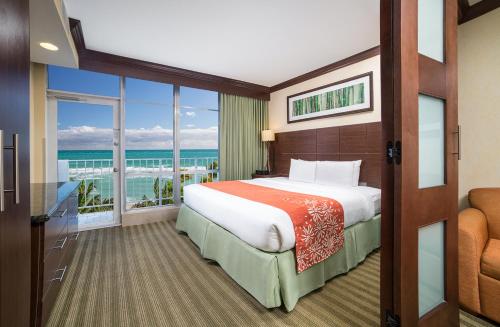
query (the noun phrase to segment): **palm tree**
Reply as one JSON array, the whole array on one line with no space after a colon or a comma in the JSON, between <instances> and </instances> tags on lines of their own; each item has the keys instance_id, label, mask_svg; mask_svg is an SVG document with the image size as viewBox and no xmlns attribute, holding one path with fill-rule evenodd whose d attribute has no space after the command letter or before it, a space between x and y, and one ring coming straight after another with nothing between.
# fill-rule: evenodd
<instances>
[{"instance_id":1,"label":"palm tree","mask_svg":"<svg viewBox=\"0 0 500 327\"><path fill-rule=\"evenodd\" d=\"M212 172L202 177L201 182L202 183L212 182L215 180L217 180L218 174L217 172L213 172L213 171L217 171L218 167L218 162L216 161L214 161L208 165L207 169Z\"/></svg>"},{"instance_id":2,"label":"palm tree","mask_svg":"<svg viewBox=\"0 0 500 327\"><path fill-rule=\"evenodd\" d=\"M173 181L169 179L161 188L160 184L160 180L158 176L154 181L153 186L153 190L154 198L150 199L145 195L143 195L141 200L132 206L134 208L142 208L147 207L156 206L160 205L160 187L161 189L161 205L173 204L174 202L173 197L168 197L169 193L171 196L173 193ZM201 182L202 183L212 182L213 180L217 180L218 175L217 171L218 167L218 162L213 160L207 167L208 170L212 172L202 177ZM185 174L181 174L180 178L181 180L181 185L180 189L181 197L183 196L183 189L185 182L190 180L192 176Z\"/></svg>"},{"instance_id":3,"label":"palm tree","mask_svg":"<svg viewBox=\"0 0 500 327\"><path fill-rule=\"evenodd\" d=\"M169 199L166 198L168 198L168 194L173 194L173 184L172 180L167 180L167 181L163 186L161 190L161 204L164 205L169 203L173 203L173 200ZM156 201L156 205L160 205L160 182L159 178L156 178L154 182L153 189Z\"/></svg>"},{"instance_id":4,"label":"palm tree","mask_svg":"<svg viewBox=\"0 0 500 327\"><path fill-rule=\"evenodd\" d=\"M78 201L79 213L86 213L108 211L113 205L113 198L102 198L101 200L101 195L97 193L97 189L95 186L94 182L89 182L86 188L86 181L82 180L79 185L78 192ZM83 208L82 207L92 206L96 204L104 205L99 207Z\"/></svg>"}]
</instances>

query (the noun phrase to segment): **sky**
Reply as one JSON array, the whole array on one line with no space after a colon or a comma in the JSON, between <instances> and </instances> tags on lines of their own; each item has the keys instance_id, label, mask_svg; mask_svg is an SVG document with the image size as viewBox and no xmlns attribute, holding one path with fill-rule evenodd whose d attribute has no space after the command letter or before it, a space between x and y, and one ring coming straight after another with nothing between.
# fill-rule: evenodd
<instances>
[{"instance_id":1,"label":"sky","mask_svg":"<svg viewBox=\"0 0 500 327\"><path fill-rule=\"evenodd\" d=\"M173 89L172 85L129 78L125 78L125 137L126 149L172 149L173 145ZM113 130L113 115L111 107L101 105L63 101L58 100L58 140L59 150L103 150L112 148ZM218 94L215 92L185 87L181 87L180 94L181 115L180 119L181 131L180 137L181 149L218 149L218 111ZM49 89L90 94L119 97L119 77L111 75L53 66L49 66Z\"/></svg>"}]
</instances>

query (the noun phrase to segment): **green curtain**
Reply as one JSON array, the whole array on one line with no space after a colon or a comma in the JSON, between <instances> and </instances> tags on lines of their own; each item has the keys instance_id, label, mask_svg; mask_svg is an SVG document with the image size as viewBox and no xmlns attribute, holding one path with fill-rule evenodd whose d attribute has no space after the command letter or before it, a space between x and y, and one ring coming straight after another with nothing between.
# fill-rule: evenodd
<instances>
[{"instance_id":1,"label":"green curtain","mask_svg":"<svg viewBox=\"0 0 500 327\"><path fill-rule=\"evenodd\" d=\"M266 154L266 149L265 145L261 140L261 131L268 128L268 101L219 93L220 119L220 168L221 180L229 180L250 179L253 172L257 169L261 169L265 166Z\"/></svg>"}]
</instances>

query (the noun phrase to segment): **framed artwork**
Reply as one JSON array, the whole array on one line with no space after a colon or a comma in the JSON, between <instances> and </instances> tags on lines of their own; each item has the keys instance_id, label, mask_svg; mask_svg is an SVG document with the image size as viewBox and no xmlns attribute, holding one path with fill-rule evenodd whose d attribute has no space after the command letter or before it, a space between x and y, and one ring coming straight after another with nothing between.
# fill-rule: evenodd
<instances>
[{"instance_id":1,"label":"framed artwork","mask_svg":"<svg viewBox=\"0 0 500 327\"><path fill-rule=\"evenodd\" d=\"M373 111L373 72L369 72L364 74L323 86L296 94L287 97L287 122L291 123L309 120L369 111Z\"/></svg>"}]
</instances>

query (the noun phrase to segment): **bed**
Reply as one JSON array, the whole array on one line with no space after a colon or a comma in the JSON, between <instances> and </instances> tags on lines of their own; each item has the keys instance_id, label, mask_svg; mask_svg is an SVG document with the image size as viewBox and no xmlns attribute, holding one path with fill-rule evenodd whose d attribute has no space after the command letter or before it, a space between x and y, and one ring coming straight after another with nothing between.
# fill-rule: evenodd
<instances>
[{"instance_id":1,"label":"bed","mask_svg":"<svg viewBox=\"0 0 500 327\"><path fill-rule=\"evenodd\" d=\"M292 223L286 212L274 207L217 191L199 184L187 186L184 190L184 204L206 218L230 232L255 248L268 252L284 252L292 249L295 245L295 235ZM335 199L341 203L344 210L344 227L347 228L361 221L370 219L380 212L380 189L365 186L351 187L343 187L329 186L295 181L291 181L286 177L277 177L275 178L261 178L241 182L268 187L275 189L313 195L317 195Z\"/></svg>"},{"instance_id":2,"label":"bed","mask_svg":"<svg viewBox=\"0 0 500 327\"><path fill-rule=\"evenodd\" d=\"M298 269L298 245L294 231L295 223L289 214L279 207L233 194L203 185L191 185L184 187L184 202L180 210L176 224L177 230L186 234L198 247L202 256L207 259L216 261L224 271L266 308L271 308L283 306L289 311L293 309L301 297L323 286L329 279L353 269L373 251L380 247L380 156L377 143L373 141L380 130L380 125L371 123L346 127L345 131L338 127L308 131L282 133L278 134L274 156L277 163L275 169L287 177L263 178L239 182L242 186L270 189L282 192L291 192L307 196L334 199L343 207L342 246L339 250L302 270ZM364 163L358 171L358 178L353 185L327 185L303 176L303 181L293 170L293 156L311 161L337 159L344 154L331 154L332 149L340 151L344 144L348 144L350 153L341 160L363 159ZM294 144L294 150L301 149L301 139L308 143L302 148L309 153L289 153L290 144ZM310 148L315 148L318 153L311 153Z\"/></svg>"},{"instance_id":3,"label":"bed","mask_svg":"<svg viewBox=\"0 0 500 327\"><path fill-rule=\"evenodd\" d=\"M191 185L184 188L184 202L177 219L176 228L180 231L185 232L199 248L201 254L204 258L216 261L235 281L267 308L279 307L283 304L289 312L294 308L299 298L320 287L328 280L353 268L363 261L368 254L380 246L380 189L362 186L356 187L336 187L291 181L285 177L278 178L258 179L241 182L309 194L333 197L343 205L345 217L344 244L342 249L323 261L300 273L296 271L295 255L293 249L295 242L292 223L281 210L270 206L213 190L202 185Z\"/></svg>"}]
</instances>

